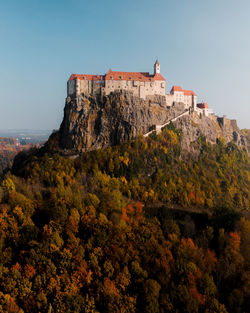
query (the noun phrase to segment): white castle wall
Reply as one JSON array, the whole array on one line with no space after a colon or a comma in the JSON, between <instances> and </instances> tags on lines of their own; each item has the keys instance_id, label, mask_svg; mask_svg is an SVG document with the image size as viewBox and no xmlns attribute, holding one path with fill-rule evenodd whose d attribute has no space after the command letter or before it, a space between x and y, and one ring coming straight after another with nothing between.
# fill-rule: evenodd
<instances>
[{"instance_id":1,"label":"white castle wall","mask_svg":"<svg viewBox=\"0 0 250 313\"><path fill-rule=\"evenodd\" d=\"M168 106L172 106L174 101L174 96L171 94L167 94L165 95L166 101L166 105Z\"/></svg>"},{"instance_id":2,"label":"white castle wall","mask_svg":"<svg viewBox=\"0 0 250 313\"><path fill-rule=\"evenodd\" d=\"M158 81L150 82L119 80L82 80L76 79L74 80L69 80L68 85L67 92L68 96L76 93L77 95L82 93L87 94L97 94L101 92L102 88L104 92L107 95L117 90L125 90L132 91L134 95L144 99L150 95L165 95L165 81Z\"/></svg>"},{"instance_id":3,"label":"white castle wall","mask_svg":"<svg viewBox=\"0 0 250 313\"><path fill-rule=\"evenodd\" d=\"M174 91L173 96L173 102L183 103L185 104L185 108L193 107L194 110L196 110L197 106L197 96L191 95L185 95L184 92L180 91Z\"/></svg>"},{"instance_id":4,"label":"white castle wall","mask_svg":"<svg viewBox=\"0 0 250 313\"><path fill-rule=\"evenodd\" d=\"M159 95L165 96L166 100L166 105L171 106L175 103L179 103L184 104L184 109L187 109L191 107L197 112L197 96L190 94L185 94L184 91L175 90L169 94L166 94L165 84L165 80L154 80L154 76L152 77L152 81L146 81L124 80L121 75L119 80L105 79L105 76L99 76L94 74L95 80L87 79L73 79L68 81L67 88L67 95L69 96L74 94L79 95L83 93L87 95L94 94L101 94L108 95L112 92L119 90L126 90L132 92L136 96L140 98L145 99L150 96ZM160 65L157 60L154 65L154 75L160 72ZM210 114L207 111L203 114Z\"/></svg>"},{"instance_id":5,"label":"white castle wall","mask_svg":"<svg viewBox=\"0 0 250 313\"><path fill-rule=\"evenodd\" d=\"M213 114L213 113L212 109L206 108L202 109L204 108L198 108L197 106L196 111L199 115L204 115L208 117L209 116Z\"/></svg>"},{"instance_id":6,"label":"white castle wall","mask_svg":"<svg viewBox=\"0 0 250 313\"><path fill-rule=\"evenodd\" d=\"M108 95L112 92L116 91L117 90L125 90L133 92L134 95L144 99L148 96L157 94L158 95L165 95L165 81L146 82L138 81L130 80L132 81L124 80L105 80L105 84L104 89L105 94Z\"/></svg>"}]
</instances>

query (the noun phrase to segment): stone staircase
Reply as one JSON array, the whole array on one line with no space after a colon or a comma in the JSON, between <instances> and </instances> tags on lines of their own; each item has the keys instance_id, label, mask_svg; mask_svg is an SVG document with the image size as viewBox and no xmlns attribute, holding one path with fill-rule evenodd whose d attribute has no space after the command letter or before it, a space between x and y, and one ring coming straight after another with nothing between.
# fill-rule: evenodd
<instances>
[{"instance_id":1,"label":"stone staircase","mask_svg":"<svg viewBox=\"0 0 250 313\"><path fill-rule=\"evenodd\" d=\"M162 131L162 127L163 128L169 124L171 122L173 122L182 117L186 115L189 115L190 113L190 109L186 109L186 110L177 116L169 120L165 123L161 125L155 125L154 124L155 128L142 136L146 137L153 133L153 132L157 132L155 133L158 134Z\"/></svg>"}]
</instances>

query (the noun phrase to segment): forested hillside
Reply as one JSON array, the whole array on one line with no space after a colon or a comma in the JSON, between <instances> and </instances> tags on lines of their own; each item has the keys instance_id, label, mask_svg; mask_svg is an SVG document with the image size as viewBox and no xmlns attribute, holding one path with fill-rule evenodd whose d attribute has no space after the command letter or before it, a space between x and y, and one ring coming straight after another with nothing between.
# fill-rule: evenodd
<instances>
[{"instance_id":1,"label":"forested hillside","mask_svg":"<svg viewBox=\"0 0 250 313\"><path fill-rule=\"evenodd\" d=\"M6 168L10 168L12 164L12 162L15 156L18 152L16 147L15 144L15 140L12 138L8 138L0 137L0 176Z\"/></svg>"},{"instance_id":2,"label":"forested hillside","mask_svg":"<svg viewBox=\"0 0 250 313\"><path fill-rule=\"evenodd\" d=\"M20 145L18 140L16 138L0 137L0 175L2 175L4 171L5 171L11 168L15 157L20 151L24 150L28 150L33 146L32 142L27 144L25 143Z\"/></svg>"},{"instance_id":3,"label":"forested hillside","mask_svg":"<svg viewBox=\"0 0 250 313\"><path fill-rule=\"evenodd\" d=\"M250 149L250 129L243 129L241 130L244 136L246 137L248 145L248 149Z\"/></svg>"},{"instance_id":4,"label":"forested hillside","mask_svg":"<svg viewBox=\"0 0 250 313\"><path fill-rule=\"evenodd\" d=\"M181 132L170 125L160 135L137 139L122 145L86 153L77 158L63 156L57 149L59 143L55 133L43 149L20 153L14 163L13 170L2 179L0 193L0 312L146 312L150 313L165 312L233 312L248 312L250 305L250 223L248 217L250 202L250 160L247 152L240 150L233 144L225 144L222 139L215 145L208 144L202 136L197 143L202 151L199 156L183 155L180 148Z\"/></svg>"}]
</instances>

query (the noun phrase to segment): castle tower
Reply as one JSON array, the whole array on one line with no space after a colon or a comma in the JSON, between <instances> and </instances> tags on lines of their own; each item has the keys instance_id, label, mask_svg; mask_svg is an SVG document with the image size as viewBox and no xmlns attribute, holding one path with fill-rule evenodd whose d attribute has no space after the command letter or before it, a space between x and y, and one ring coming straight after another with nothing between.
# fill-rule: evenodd
<instances>
[{"instance_id":1,"label":"castle tower","mask_svg":"<svg viewBox=\"0 0 250 313\"><path fill-rule=\"evenodd\" d=\"M158 59L157 59L154 65L154 74L160 74L160 65Z\"/></svg>"}]
</instances>

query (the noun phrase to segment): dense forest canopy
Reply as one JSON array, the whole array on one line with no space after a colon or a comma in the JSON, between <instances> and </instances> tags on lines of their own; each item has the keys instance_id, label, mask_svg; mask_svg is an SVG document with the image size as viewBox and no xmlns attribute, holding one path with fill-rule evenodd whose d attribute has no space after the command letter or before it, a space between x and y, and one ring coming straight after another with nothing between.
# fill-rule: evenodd
<instances>
[{"instance_id":1,"label":"dense forest canopy","mask_svg":"<svg viewBox=\"0 0 250 313\"><path fill-rule=\"evenodd\" d=\"M17 153L17 150L15 146L15 142L14 138L0 137L0 176L4 171L4 170L11 167L13 159Z\"/></svg>"},{"instance_id":2,"label":"dense forest canopy","mask_svg":"<svg viewBox=\"0 0 250 313\"><path fill-rule=\"evenodd\" d=\"M57 149L57 138L55 133L43 149L20 153L16 158L12 172L7 173L1 182L0 197L0 312L146 312L150 313L167 312L247 312L250 305L250 223L248 219L250 203L250 159L246 151L240 150L233 144L225 144L222 138L216 145L209 145L204 137L199 139L200 154L195 156L183 153L180 148L181 132L170 125L160 135L137 139L119 146L85 153L78 158L64 157Z\"/></svg>"},{"instance_id":3,"label":"dense forest canopy","mask_svg":"<svg viewBox=\"0 0 250 313\"><path fill-rule=\"evenodd\" d=\"M248 150L250 147L250 129L243 129L241 130L243 134L247 140L248 146Z\"/></svg>"}]
</instances>

